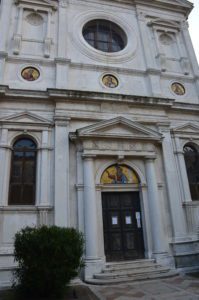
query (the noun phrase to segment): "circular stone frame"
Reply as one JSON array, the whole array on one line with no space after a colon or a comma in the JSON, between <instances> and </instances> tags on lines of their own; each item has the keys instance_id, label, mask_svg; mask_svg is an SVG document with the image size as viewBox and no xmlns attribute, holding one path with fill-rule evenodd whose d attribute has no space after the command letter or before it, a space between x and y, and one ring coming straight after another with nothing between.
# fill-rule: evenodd
<instances>
[{"instance_id":1,"label":"circular stone frame","mask_svg":"<svg viewBox=\"0 0 199 300\"><path fill-rule=\"evenodd\" d=\"M101 77L101 81L103 86L107 88L112 89L118 88L119 84L119 81L116 75L111 73L105 73L107 74L103 74Z\"/></svg>"},{"instance_id":2,"label":"circular stone frame","mask_svg":"<svg viewBox=\"0 0 199 300\"><path fill-rule=\"evenodd\" d=\"M21 71L21 77L26 81L30 82L30 81L32 82L38 80L40 76L40 72L36 67L30 66L28 66L24 68Z\"/></svg>"},{"instance_id":3,"label":"circular stone frame","mask_svg":"<svg viewBox=\"0 0 199 300\"><path fill-rule=\"evenodd\" d=\"M111 63L121 63L126 62L133 59L134 55L135 56L138 44L138 39L136 34L134 28L130 25L125 20L107 12L103 11L91 11L78 15L73 21L74 25L70 33L71 39L77 49L84 55L91 59L96 61L107 62L107 59ZM116 52L105 52L98 50L94 48L90 45L88 43L84 38L83 33L83 29L86 24L91 21L98 20L96 19L100 19L110 21L114 23L118 26L125 32L127 41L126 40L126 45L123 50Z\"/></svg>"},{"instance_id":4,"label":"circular stone frame","mask_svg":"<svg viewBox=\"0 0 199 300\"><path fill-rule=\"evenodd\" d=\"M186 89L183 83L176 81L175 81L171 83L170 88L173 94L176 96L176 95L180 97L180 96L184 96L186 93Z\"/></svg>"}]
</instances>

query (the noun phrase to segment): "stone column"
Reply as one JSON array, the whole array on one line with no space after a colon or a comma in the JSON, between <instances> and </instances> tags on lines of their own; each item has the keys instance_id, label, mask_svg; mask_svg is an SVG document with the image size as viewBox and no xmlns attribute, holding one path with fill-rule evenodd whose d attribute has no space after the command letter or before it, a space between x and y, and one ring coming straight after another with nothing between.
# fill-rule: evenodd
<instances>
[{"instance_id":1,"label":"stone column","mask_svg":"<svg viewBox=\"0 0 199 300\"><path fill-rule=\"evenodd\" d=\"M199 76L198 64L195 52L193 46L188 29L188 25L189 26L187 22L185 22L182 27L182 32L184 39L186 47L188 53L192 63L192 67L195 75Z\"/></svg>"},{"instance_id":2,"label":"stone column","mask_svg":"<svg viewBox=\"0 0 199 300\"><path fill-rule=\"evenodd\" d=\"M49 58L50 56L51 46L52 42L51 35L51 15L52 15L51 11L48 11L48 15L47 26L46 35L44 43L44 57Z\"/></svg>"},{"instance_id":3,"label":"stone column","mask_svg":"<svg viewBox=\"0 0 199 300\"><path fill-rule=\"evenodd\" d=\"M175 137L176 146L177 150L175 153L177 157L179 166L181 181L181 186L183 193L183 202L188 202L192 201L189 185L188 177L185 163L184 154L184 153L181 148L180 141L178 137Z\"/></svg>"},{"instance_id":4,"label":"stone column","mask_svg":"<svg viewBox=\"0 0 199 300\"><path fill-rule=\"evenodd\" d=\"M0 50L0 84L3 84L4 82L5 69L5 65L7 57L7 53L5 52L1 52Z\"/></svg>"},{"instance_id":5,"label":"stone column","mask_svg":"<svg viewBox=\"0 0 199 300\"><path fill-rule=\"evenodd\" d=\"M68 21L67 9L68 5L67 0L63 0L59 2L58 19L58 52L56 60L55 58L56 66L56 88L61 89L67 89L68 79L68 72L70 60L66 57L68 57L67 51L68 43L68 26L67 19Z\"/></svg>"},{"instance_id":6,"label":"stone column","mask_svg":"<svg viewBox=\"0 0 199 300\"><path fill-rule=\"evenodd\" d=\"M40 151L41 151L40 156L41 154L40 171L40 177L41 175L40 182L40 186L41 186L40 190L40 194L39 205L48 205L49 203L49 180L50 176L49 171L49 163L48 154L49 150L48 143L48 131L46 130L42 132L42 143Z\"/></svg>"},{"instance_id":7,"label":"stone column","mask_svg":"<svg viewBox=\"0 0 199 300\"><path fill-rule=\"evenodd\" d=\"M193 46L188 29L188 24L189 23L185 22L182 27L182 32L186 46L187 51L190 59L192 68L195 76L196 76L195 80L196 82L198 94L199 94L199 76L198 63L195 52Z\"/></svg>"},{"instance_id":8,"label":"stone column","mask_svg":"<svg viewBox=\"0 0 199 300\"><path fill-rule=\"evenodd\" d=\"M2 129L0 145L0 179L1 177L0 184L0 196L1 194L0 201L0 206L4 206L8 204L8 193L9 189L10 173L11 150L11 149L8 145L8 129Z\"/></svg>"},{"instance_id":9,"label":"stone column","mask_svg":"<svg viewBox=\"0 0 199 300\"><path fill-rule=\"evenodd\" d=\"M54 206L54 217L55 225L66 227L70 226L70 222L69 199L69 142L68 131L69 119L65 116L54 116L55 124L55 183Z\"/></svg>"},{"instance_id":10,"label":"stone column","mask_svg":"<svg viewBox=\"0 0 199 300\"><path fill-rule=\"evenodd\" d=\"M83 179L83 167L82 156L82 152L78 151L77 152L76 154L77 166L76 170L77 174L77 183L76 188L77 192L78 210L78 229L82 232L84 233L85 228L84 227L84 205L83 201L84 197Z\"/></svg>"},{"instance_id":11,"label":"stone column","mask_svg":"<svg viewBox=\"0 0 199 300\"><path fill-rule=\"evenodd\" d=\"M162 220L161 215L161 211L160 202L158 194L158 189L155 171L154 161L155 157L147 157L145 162L148 191L148 201L151 226L152 237L153 241L153 253L156 255L161 254L166 254L165 247L164 234Z\"/></svg>"},{"instance_id":12,"label":"stone column","mask_svg":"<svg viewBox=\"0 0 199 300\"><path fill-rule=\"evenodd\" d=\"M138 25L140 32L141 41L143 46L143 48L142 48L144 53L146 65L147 69L155 69L156 67L156 63L154 54L151 48L151 42L148 30L148 27L146 23L146 19L144 14L142 13L144 12L138 12L137 15Z\"/></svg>"},{"instance_id":13,"label":"stone column","mask_svg":"<svg viewBox=\"0 0 199 300\"><path fill-rule=\"evenodd\" d=\"M143 46L143 52L144 52L146 68L148 72L148 76L150 89L150 93L154 96L158 97L162 95L160 84L160 71L158 68L153 49L152 50L151 45L154 43L156 46L156 42L153 38L153 42L150 38L148 26L145 16L142 11L137 13L138 25L140 30L141 42Z\"/></svg>"},{"instance_id":14,"label":"stone column","mask_svg":"<svg viewBox=\"0 0 199 300\"><path fill-rule=\"evenodd\" d=\"M3 0L2 2L1 0L0 17L0 28L3 29L4 27L4 30L1 30L0 47L0 52L7 52L7 45L8 33L10 29L10 19L13 2L14 1Z\"/></svg>"},{"instance_id":15,"label":"stone column","mask_svg":"<svg viewBox=\"0 0 199 300\"><path fill-rule=\"evenodd\" d=\"M164 137L162 144L163 156L164 166L166 178L167 190L171 217L173 233L173 241L179 241L185 237L187 231L185 219L181 198L179 182L179 177L176 170L176 163L174 155L173 146L169 128L167 127L161 127L161 131Z\"/></svg>"},{"instance_id":16,"label":"stone column","mask_svg":"<svg viewBox=\"0 0 199 300\"><path fill-rule=\"evenodd\" d=\"M13 43L14 44L13 47L13 53L17 55L20 53L21 46L22 32L23 13L23 7L19 7L19 12L18 16L17 29L16 33L14 34Z\"/></svg>"},{"instance_id":17,"label":"stone column","mask_svg":"<svg viewBox=\"0 0 199 300\"><path fill-rule=\"evenodd\" d=\"M101 271L103 264L102 259L98 257L98 241L97 218L96 194L94 175L93 156L84 156L83 167L84 189L84 219L86 247L85 259L86 263L85 269L84 271L85 279L90 278L96 273L98 273Z\"/></svg>"},{"instance_id":18,"label":"stone column","mask_svg":"<svg viewBox=\"0 0 199 300\"><path fill-rule=\"evenodd\" d=\"M94 176L93 159L92 155L91 157L84 157L83 176L84 174L84 206L85 224L85 228L86 250L86 258L89 259L96 259L98 255L98 244L97 223L96 198L96 194Z\"/></svg>"}]
</instances>

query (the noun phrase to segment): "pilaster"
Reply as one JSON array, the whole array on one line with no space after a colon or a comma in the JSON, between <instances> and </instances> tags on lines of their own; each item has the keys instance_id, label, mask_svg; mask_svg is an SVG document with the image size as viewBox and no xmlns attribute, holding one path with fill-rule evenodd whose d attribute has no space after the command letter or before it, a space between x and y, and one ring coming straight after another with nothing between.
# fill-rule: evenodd
<instances>
[{"instance_id":1,"label":"pilaster","mask_svg":"<svg viewBox=\"0 0 199 300\"><path fill-rule=\"evenodd\" d=\"M6 206L8 203L9 180L10 175L10 171L11 151L11 147L9 147L8 142L8 129L2 129L0 144L0 179L1 177L0 184L0 196L1 194L0 201L0 206Z\"/></svg>"},{"instance_id":2,"label":"pilaster","mask_svg":"<svg viewBox=\"0 0 199 300\"><path fill-rule=\"evenodd\" d=\"M70 222L69 191L69 141L68 132L69 118L65 116L54 116L55 124L55 152L54 150L55 156L55 188L54 201L55 213L54 217L55 225L60 226L66 227L70 226Z\"/></svg>"},{"instance_id":3,"label":"pilaster","mask_svg":"<svg viewBox=\"0 0 199 300\"><path fill-rule=\"evenodd\" d=\"M3 0L5 1L1 1L0 19L1 36L0 41L0 51L7 52L7 43L8 33L10 29L10 19L13 2L14 1Z\"/></svg>"},{"instance_id":4,"label":"pilaster","mask_svg":"<svg viewBox=\"0 0 199 300\"><path fill-rule=\"evenodd\" d=\"M174 155L173 146L169 126L160 126L161 132L163 134L164 138L162 143L163 157L165 171L167 188L168 197L170 209L172 225L173 233L173 241L177 241L185 238L186 236L187 230L183 208L180 194L180 190L177 171L176 168L176 163Z\"/></svg>"},{"instance_id":5,"label":"pilaster","mask_svg":"<svg viewBox=\"0 0 199 300\"><path fill-rule=\"evenodd\" d=\"M42 133L42 144L40 150L40 158L41 156L40 165L40 190L39 205L43 206L48 205L49 205L49 183L50 179L49 160L49 150L51 150L48 145L48 130L44 130Z\"/></svg>"},{"instance_id":6,"label":"pilaster","mask_svg":"<svg viewBox=\"0 0 199 300\"><path fill-rule=\"evenodd\" d=\"M191 196L188 179L187 173L184 156L184 153L181 147L179 137L175 137L176 148L176 152L175 153L177 157L179 166L181 182L183 184L181 185L183 193L183 202L188 202L192 201Z\"/></svg>"},{"instance_id":7,"label":"pilaster","mask_svg":"<svg viewBox=\"0 0 199 300\"><path fill-rule=\"evenodd\" d=\"M67 47L68 49L68 24L67 22L68 18L67 13L68 5L68 1L66 0L62 0L59 2L58 21L58 52L56 60L55 58L56 66L56 88L62 89L66 89L67 88L68 78L68 72L70 60L68 58Z\"/></svg>"}]
</instances>

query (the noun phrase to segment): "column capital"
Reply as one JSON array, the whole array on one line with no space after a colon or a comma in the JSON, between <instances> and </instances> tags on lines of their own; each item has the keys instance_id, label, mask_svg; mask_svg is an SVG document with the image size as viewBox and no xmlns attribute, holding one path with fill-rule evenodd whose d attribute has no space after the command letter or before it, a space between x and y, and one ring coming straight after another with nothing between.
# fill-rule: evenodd
<instances>
[{"instance_id":1,"label":"column capital","mask_svg":"<svg viewBox=\"0 0 199 300\"><path fill-rule=\"evenodd\" d=\"M67 127L69 125L69 121L72 119L70 117L59 115L55 115L54 118L55 124L59 126L62 126Z\"/></svg>"},{"instance_id":2,"label":"column capital","mask_svg":"<svg viewBox=\"0 0 199 300\"><path fill-rule=\"evenodd\" d=\"M147 162L152 161L153 163L156 158L157 160L157 155L149 155L145 156L146 163Z\"/></svg>"},{"instance_id":3,"label":"column capital","mask_svg":"<svg viewBox=\"0 0 199 300\"><path fill-rule=\"evenodd\" d=\"M89 161L87 160L92 160L97 157L96 156L95 154L82 154L82 157L83 159Z\"/></svg>"},{"instance_id":4,"label":"column capital","mask_svg":"<svg viewBox=\"0 0 199 300\"><path fill-rule=\"evenodd\" d=\"M181 150L174 151L174 154L179 155L183 155L184 157L184 152L182 150Z\"/></svg>"},{"instance_id":5,"label":"column capital","mask_svg":"<svg viewBox=\"0 0 199 300\"><path fill-rule=\"evenodd\" d=\"M4 143L0 143L0 149L6 149L12 151L13 149L13 147L9 145Z\"/></svg>"}]
</instances>

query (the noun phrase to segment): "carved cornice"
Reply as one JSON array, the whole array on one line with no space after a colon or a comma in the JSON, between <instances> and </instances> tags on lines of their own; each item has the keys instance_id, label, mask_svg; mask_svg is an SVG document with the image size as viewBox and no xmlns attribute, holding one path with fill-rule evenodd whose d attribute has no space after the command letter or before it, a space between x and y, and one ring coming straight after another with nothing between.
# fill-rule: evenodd
<instances>
[{"instance_id":1,"label":"carved cornice","mask_svg":"<svg viewBox=\"0 0 199 300\"><path fill-rule=\"evenodd\" d=\"M148 107L162 108L176 110L183 110L190 111L190 113L198 113L199 109L199 104L185 103L175 102L175 100L170 98L138 96L134 95L118 94L107 93L87 91L74 90L54 89L47 89L47 91L41 91L18 89L11 89L7 86L3 85L0 85L0 93L1 101L5 100L8 101L30 101L32 98L34 101L43 101L60 102L73 102L71 103L80 102L85 102L99 104L103 102L111 102L117 104L125 103L131 106Z\"/></svg>"}]
</instances>

